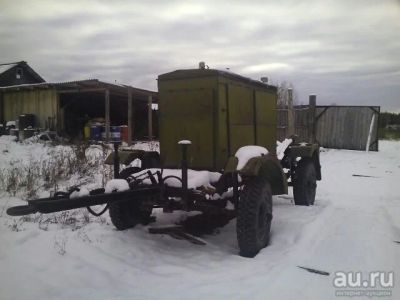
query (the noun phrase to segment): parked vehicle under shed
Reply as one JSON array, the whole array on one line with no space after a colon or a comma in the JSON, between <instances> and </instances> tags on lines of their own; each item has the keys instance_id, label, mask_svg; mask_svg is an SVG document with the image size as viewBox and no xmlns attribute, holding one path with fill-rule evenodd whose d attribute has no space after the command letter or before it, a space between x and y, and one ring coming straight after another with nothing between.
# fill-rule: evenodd
<instances>
[{"instance_id":1,"label":"parked vehicle under shed","mask_svg":"<svg viewBox=\"0 0 400 300\"><path fill-rule=\"evenodd\" d=\"M110 140L110 126L128 125L128 141L135 139L142 139L146 137L152 138L157 132L155 124L157 116L153 116L152 103L156 103L158 97L156 92L140 89L129 86L112 84L100 81L96 79L87 80L58 83L45 83L3 87L0 88L0 99L3 109L0 115L0 122L5 122L17 119L19 115L27 113L35 115L35 123L37 127L46 130L54 130L61 134L76 138L82 138L85 126L89 120L101 117L104 121L105 140Z\"/></svg>"}]
</instances>

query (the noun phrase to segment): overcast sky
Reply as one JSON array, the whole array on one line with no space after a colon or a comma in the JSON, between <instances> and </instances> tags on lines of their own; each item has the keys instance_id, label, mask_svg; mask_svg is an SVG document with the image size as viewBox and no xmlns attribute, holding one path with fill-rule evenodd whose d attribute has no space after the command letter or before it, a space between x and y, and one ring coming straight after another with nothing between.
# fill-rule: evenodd
<instances>
[{"instance_id":1,"label":"overcast sky","mask_svg":"<svg viewBox=\"0 0 400 300\"><path fill-rule=\"evenodd\" d=\"M160 74L178 69L197 68L199 61L205 61L210 68L225 69L256 79L266 75L273 83L287 81L293 84L300 102L307 103L309 94L316 93L318 104L359 105L380 105L383 111L400 111L400 0L344 0L294 1L290 0L270 1L265 0L251 1L228 0L192 1L159 0L151 1L62 1L0 0L0 63L25 60L48 82L93 78L132 85L136 87L157 90L156 78Z\"/></svg>"}]
</instances>

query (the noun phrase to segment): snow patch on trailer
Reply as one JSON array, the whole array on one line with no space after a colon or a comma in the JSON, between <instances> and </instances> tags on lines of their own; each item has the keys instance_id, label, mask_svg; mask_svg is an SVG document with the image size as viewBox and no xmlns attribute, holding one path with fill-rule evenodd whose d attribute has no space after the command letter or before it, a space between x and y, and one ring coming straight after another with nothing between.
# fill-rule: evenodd
<instances>
[{"instance_id":1,"label":"snow patch on trailer","mask_svg":"<svg viewBox=\"0 0 400 300\"><path fill-rule=\"evenodd\" d=\"M235 157L239 158L238 159L238 164L236 170L241 170L247 163L251 158L260 156L268 154L268 150L266 148L259 146L252 145L250 146L246 146L239 148L235 154Z\"/></svg>"},{"instance_id":2,"label":"snow patch on trailer","mask_svg":"<svg viewBox=\"0 0 400 300\"><path fill-rule=\"evenodd\" d=\"M276 150L277 157L280 161L281 160L283 159L285 150L288 148L293 141L292 139L284 139L286 140L282 141L283 142L277 141L277 145Z\"/></svg>"},{"instance_id":3,"label":"snow patch on trailer","mask_svg":"<svg viewBox=\"0 0 400 300\"><path fill-rule=\"evenodd\" d=\"M212 183L217 182L222 174L217 172L203 171L199 171L188 169L188 188L194 189L203 186L208 186ZM162 169L162 178L170 177L166 179L165 178L164 182L167 186L180 188L182 185L182 171L179 169ZM135 177L145 176L149 170L153 175L157 172L161 172L161 169L155 168L146 169L136 174L135 173ZM152 184L150 178L143 179L143 184ZM156 181L157 179L156 175L155 177Z\"/></svg>"},{"instance_id":4,"label":"snow patch on trailer","mask_svg":"<svg viewBox=\"0 0 400 300\"><path fill-rule=\"evenodd\" d=\"M109 181L108 181L105 187L105 193L120 192L129 190L129 186L128 182L124 179L114 179Z\"/></svg>"}]
</instances>

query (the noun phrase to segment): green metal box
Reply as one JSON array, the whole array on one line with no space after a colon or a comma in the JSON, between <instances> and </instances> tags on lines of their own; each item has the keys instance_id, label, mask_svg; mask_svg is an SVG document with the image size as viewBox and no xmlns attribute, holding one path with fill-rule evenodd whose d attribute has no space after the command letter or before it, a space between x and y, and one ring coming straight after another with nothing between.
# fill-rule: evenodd
<instances>
[{"instance_id":1,"label":"green metal box","mask_svg":"<svg viewBox=\"0 0 400 300\"><path fill-rule=\"evenodd\" d=\"M160 75L158 79L159 101L160 143L161 161L165 167L176 168L180 166L181 150L178 141L183 140L189 140L193 143L189 148L189 167L195 169L202 169L219 171L224 168L229 156L233 156L240 147L247 145L259 145L267 148L270 152L274 153L276 146L276 109L277 91L276 87L229 72L209 69L191 69L189 70L180 70Z\"/></svg>"}]
</instances>

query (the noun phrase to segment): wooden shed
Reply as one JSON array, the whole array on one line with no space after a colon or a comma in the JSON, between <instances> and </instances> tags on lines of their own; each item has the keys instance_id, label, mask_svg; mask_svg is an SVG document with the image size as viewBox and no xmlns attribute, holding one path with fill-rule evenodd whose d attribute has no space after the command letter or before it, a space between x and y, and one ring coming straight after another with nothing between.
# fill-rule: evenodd
<instances>
[{"instance_id":1,"label":"wooden shed","mask_svg":"<svg viewBox=\"0 0 400 300\"><path fill-rule=\"evenodd\" d=\"M0 122L5 122L17 119L20 114L35 114L35 127L50 130L55 130L60 133L73 137L78 137L82 134L84 125L91 119L98 118L103 118L105 122L105 130L106 140L110 139L110 126L128 125L128 133L129 143L133 138L140 139L146 137L152 137L155 133L153 129L153 122L152 105L158 101L158 94L152 91L140 89L125 85L112 84L94 79L69 82L31 84L0 87Z\"/></svg>"}]
</instances>

